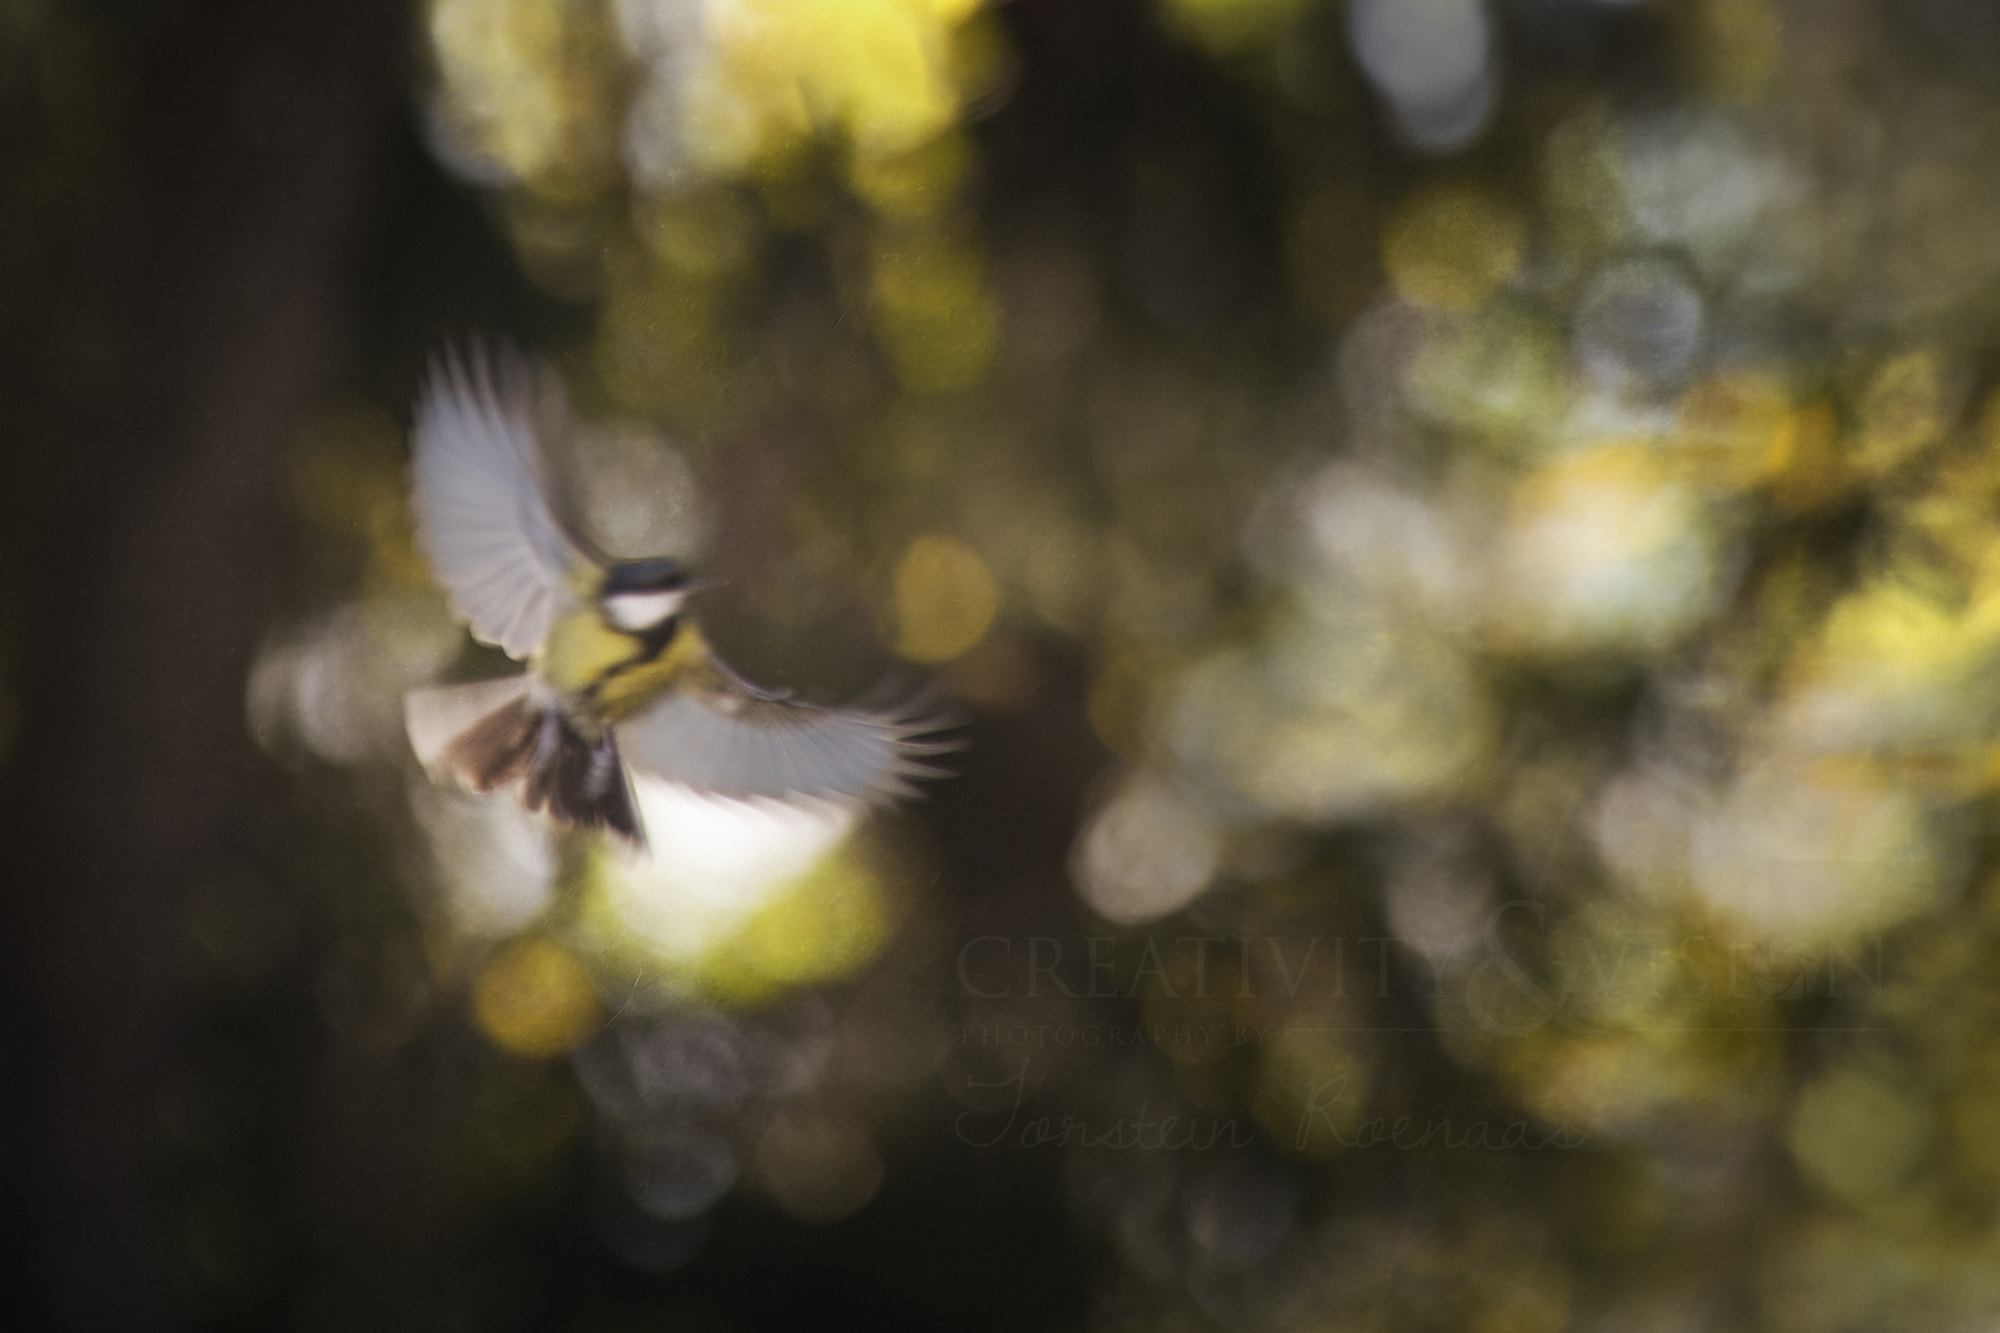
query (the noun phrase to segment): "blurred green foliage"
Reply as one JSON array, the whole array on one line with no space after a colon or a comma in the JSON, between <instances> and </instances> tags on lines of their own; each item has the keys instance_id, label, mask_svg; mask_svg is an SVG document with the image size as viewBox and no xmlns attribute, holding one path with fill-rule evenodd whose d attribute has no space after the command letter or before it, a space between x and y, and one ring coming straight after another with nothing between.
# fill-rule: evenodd
<instances>
[{"instance_id":1,"label":"blurred green foliage","mask_svg":"<svg viewBox=\"0 0 2000 1333\"><path fill-rule=\"evenodd\" d=\"M1992 840L2000 751L2000 175L2000 21L1961 0L1160 0L428 0L417 103L435 157L478 197L530 283L587 320L542 348L566 378L579 423L554 445L610 546L697 553L729 582L703 613L730 658L757 679L837 698L900 661L938 674L976 713L962 777L912 813L680 806L645 864L421 780L401 736L404 689L500 667L452 625L411 541L396 402L332 403L291 441L290 493L311 615L275 626L248 682L250 729L320 810L299 874L389 885L398 910L352 911L318 994L324 1024L356 1051L428 1050L461 1081L463 1114L412 1152L449 1157L458 1237L500 1218L583 1217L593 1245L661 1285L620 1289L639 1325L678 1309L741 1209L787 1230L791 1254L885 1227L866 1274L901 1307L991 1323L990 1294L1039 1280L988 1232L949 1280L893 1256L953 1209L981 1210L1013 1168L1082 1242L1082 1285L1005 1309L1097 1328L1604 1330L1971 1328L2000 1313L2000 1058ZM34 282L38 199L94 150L65 28L52 18L0 97L44 100L58 126L8 165L3 284ZM492 1326L613 1327L564 1283L588 1265L562 1246L515 1243L542 1303L468 1302ZM225 1289L258 1263L255 1229L197 1191L186 1241L205 1280ZM222 970L259 949L253 897L218 890L195 934ZM198 1145L225 1100L191 1075L169 1106L179 1140Z\"/></svg>"}]
</instances>

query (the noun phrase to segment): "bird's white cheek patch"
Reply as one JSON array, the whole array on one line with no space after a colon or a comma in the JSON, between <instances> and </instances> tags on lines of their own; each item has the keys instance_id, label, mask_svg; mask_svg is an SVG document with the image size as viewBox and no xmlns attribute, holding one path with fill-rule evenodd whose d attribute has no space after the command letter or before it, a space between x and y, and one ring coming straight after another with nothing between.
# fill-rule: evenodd
<instances>
[{"instance_id":1,"label":"bird's white cheek patch","mask_svg":"<svg viewBox=\"0 0 2000 1333\"><path fill-rule=\"evenodd\" d=\"M619 629L627 631L639 631L653 628L678 611L685 599L685 593L676 591L615 594L604 599L605 614L610 623Z\"/></svg>"}]
</instances>

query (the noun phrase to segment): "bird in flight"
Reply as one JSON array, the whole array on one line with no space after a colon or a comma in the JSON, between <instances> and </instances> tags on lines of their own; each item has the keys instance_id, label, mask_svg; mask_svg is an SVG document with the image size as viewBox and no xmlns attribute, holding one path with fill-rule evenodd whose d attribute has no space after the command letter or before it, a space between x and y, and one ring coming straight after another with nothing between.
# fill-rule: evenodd
<instances>
[{"instance_id":1,"label":"bird in flight","mask_svg":"<svg viewBox=\"0 0 2000 1333\"><path fill-rule=\"evenodd\" d=\"M886 802L912 793L912 779L944 775L927 759L960 746L942 733L955 722L947 710L921 698L882 708L824 708L748 683L715 656L685 605L702 585L674 558L612 559L590 545L566 513L542 446L541 427L560 415L553 373L513 353L490 355L478 346L435 361L415 412L412 498L419 541L455 612L477 638L528 664L525 672L493 680L418 689L406 697L406 727L418 757L435 779L454 779L480 793L517 785L521 804L567 825L607 830L643 847L646 840L630 786L635 771L719 796Z\"/></svg>"}]
</instances>

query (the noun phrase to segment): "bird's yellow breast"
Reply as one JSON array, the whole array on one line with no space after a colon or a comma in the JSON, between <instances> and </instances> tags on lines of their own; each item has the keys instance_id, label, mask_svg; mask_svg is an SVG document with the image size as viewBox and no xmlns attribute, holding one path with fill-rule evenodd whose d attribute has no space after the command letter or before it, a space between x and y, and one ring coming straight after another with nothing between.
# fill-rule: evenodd
<instances>
[{"instance_id":1,"label":"bird's yellow breast","mask_svg":"<svg viewBox=\"0 0 2000 1333\"><path fill-rule=\"evenodd\" d=\"M592 607L562 618L551 632L538 667L543 678L579 711L599 721L614 722L628 716L685 675L707 663L707 650L700 631L692 622L683 620L663 649L649 659L644 639L609 627Z\"/></svg>"},{"instance_id":2,"label":"bird's yellow breast","mask_svg":"<svg viewBox=\"0 0 2000 1333\"><path fill-rule=\"evenodd\" d=\"M640 651L640 644L631 636L613 629L604 623L594 606L587 606L560 618L552 628L538 664L543 679L565 697L582 693L605 674Z\"/></svg>"}]
</instances>

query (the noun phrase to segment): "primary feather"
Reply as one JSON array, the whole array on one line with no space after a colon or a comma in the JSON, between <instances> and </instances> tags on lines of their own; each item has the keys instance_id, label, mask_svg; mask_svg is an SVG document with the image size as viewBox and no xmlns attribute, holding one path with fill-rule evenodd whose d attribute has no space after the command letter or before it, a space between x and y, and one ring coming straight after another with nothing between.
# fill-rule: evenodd
<instances>
[{"instance_id":1,"label":"primary feather","mask_svg":"<svg viewBox=\"0 0 2000 1333\"><path fill-rule=\"evenodd\" d=\"M884 801L911 794L910 779L943 774L923 759L959 747L935 736L956 721L948 712L917 699L899 708L872 710L823 708L748 687L711 656L709 677L665 696L617 728L620 751L633 766L704 791L736 797L842 797Z\"/></svg>"},{"instance_id":2,"label":"primary feather","mask_svg":"<svg viewBox=\"0 0 2000 1333\"><path fill-rule=\"evenodd\" d=\"M413 475L413 497L418 537L457 614L468 622L474 636L524 661L543 643L556 620L579 606L569 581L576 568L593 563L560 524L551 506L545 465L535 427L535 376L526 365L508 360L497 371L476 348L467 361L450 352L436 365L416 411Z\"/></svg>"}]
</instances>

